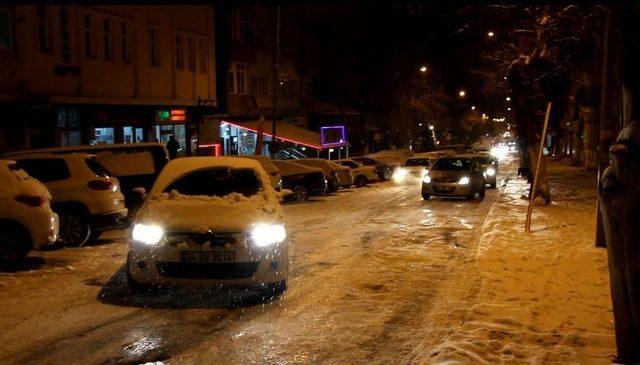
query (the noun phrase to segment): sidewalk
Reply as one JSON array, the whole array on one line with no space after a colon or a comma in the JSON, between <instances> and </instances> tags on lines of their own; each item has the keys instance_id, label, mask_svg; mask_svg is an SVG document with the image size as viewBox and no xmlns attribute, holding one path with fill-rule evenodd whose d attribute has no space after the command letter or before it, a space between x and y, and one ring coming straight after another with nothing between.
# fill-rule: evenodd
<instances>
[{"instance_id":1,"label":"sidewalk","mask_svg":"<svg viewBox=\"0 0 640 365\"><path fill-rule=\"evenodd\" d=\"M482 283L477 295L461 325L433 355L435 362L491 363L570 364L610 364L615 351L606 251L594 247L596 180L595 174L578 173L578 169L555 162L548 167L554 202L549 206L535 206L532 220L532 234L523 233L528 201L520 197L527 192L528 186L525 180L512 176L487 217L477 255L477 263Z\"/></svg>"}]
</instances>

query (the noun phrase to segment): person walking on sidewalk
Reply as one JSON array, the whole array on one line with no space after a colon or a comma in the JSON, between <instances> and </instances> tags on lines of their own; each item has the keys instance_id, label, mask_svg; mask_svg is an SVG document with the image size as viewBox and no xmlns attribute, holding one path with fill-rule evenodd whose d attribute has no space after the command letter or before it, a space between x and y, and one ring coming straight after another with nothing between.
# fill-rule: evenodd
<instances>
[{"instance_id":1,"label":"person walking on sidewalk","mask_svg":"<svg viewBox=\"0 0 640 365\"><path fill-rule=\"evenodd\" d=\"M179 142L175 139L173 135L171 135L168 142L167 142L166 146L167 152L168 150L170 160L176 159L178 151L180 150L180 146Z\"/></svg>"},{"instance_id":2,"label":"person walking on sidewalk","mask_svg":"<svg viewBox=\"0 0 640 365\"><path fill-rule=\"evenodd\" d=\"M640 364L640 154L640 123L634 121L621 131L615 144L611 147L612 165L607 168L602 175L599 194L600 206L603 222L608 259L616 343L618 351L616 362L627 364Z\"/></svg>"}]
</instances>

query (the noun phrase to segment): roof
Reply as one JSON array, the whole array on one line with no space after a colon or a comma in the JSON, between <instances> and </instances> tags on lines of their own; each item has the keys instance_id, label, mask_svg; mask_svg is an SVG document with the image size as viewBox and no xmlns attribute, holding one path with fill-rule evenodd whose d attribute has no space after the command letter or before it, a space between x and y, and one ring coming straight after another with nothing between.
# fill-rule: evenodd
<instances>
[{"instance_id":1,"label":"roof","mask_svg":"<svg viewBox=\"0 0 640 365\"><path fill-rule=\"evenodd\" d=\"M144 143L110 144L85 145L77 146L69 146L59 147L40 149L36 149L17 151L3 154L2 156L13 156L29 154L44 153L68 153L76 151L88 151L95 151L105 149L124 149L144 147L158 147L165 148L161 143L149 142Z\"/></svg>"},{"instance_id":2,"label":"roof","mask_svg":"<svg viewBox=\"0 0 640 365\"><path fill-rule=\"evenodd\" d=\"M161 191L178 177L182 176L192 171L210 167L222 167L245 168L250 168L259 172L263 171L260 163L256 160L244 158L224 157L219 157L201 156L199 157L185 157L172 160L164 167L153 186L152 192Z\"/></svg>"},{"instance_id":3,"label":"roof","mask_svg":"<svg viewBox=\"0 0 640 365\"><path fill-rule=\"evenodd\" d=\"M279 120L276 124L276 139L302 145L316 149L323 149L321 138L320 133L296 126ZM255 121L232 122L224 121L227 123L236 127L257 133L259 121L255 120ZM263 124L264 129L263 130L264 135L270 136L272 137L271 131L272 121L264 121Z\"/></svg>"}]
</instances>

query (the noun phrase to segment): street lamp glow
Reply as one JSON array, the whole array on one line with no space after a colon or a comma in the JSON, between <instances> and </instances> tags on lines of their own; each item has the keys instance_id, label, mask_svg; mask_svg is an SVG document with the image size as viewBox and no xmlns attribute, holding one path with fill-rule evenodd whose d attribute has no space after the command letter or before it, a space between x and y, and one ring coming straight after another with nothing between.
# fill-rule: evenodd
<instances>
[{"instance_id":1,"label":"street lamp glow","mask_svg":"<svg viewBox=\"0 0 640 365\"><path fill-rule=\"evenodd\" d=\"M426 66L423 66L419 69L421 73L422 71L423 73L427 71L427 67Z\"/></svg>"},{"instance_id":2,"label":"street lamp glow","mask_svg":"<svg viewBox=\"0 0 640 365\"><path fill-rule=\"evenodd\" d=\"M508 111L512 111L511 110L510 106L509 108L507 108Z\"/></svg>"},{"instance_id":3,"label":"street lamp glow","mask_svg":"<svg viewBox=\"0 0 640 365\"><path fill-rule=\"evenodd\" d=\"M421 123L417 124L421 127L423 124Z\"/></svg>"},{"instance_id":4,"label":"street lamp glow","mask_svg":"<svg viewBox=\"0 0 640 365\"><path fill-rule=\"evenodd\" d=\"M433 125L429 125L429 129L432 130L434 130L434 126Z\"/></svg>"},{"instance_id":5,"label":"street lamp glow","mask_svg":"<svg viewBox=\"0 0 640 365\"><path fill-rule=\"evenodd\" d=\"M477 108L475 106L471 106L471 110L475 110Z\"/></svg>"},{"instance_id":6,"label":"street lamp glow","mask_svg":"<svg viewBox=\"0 0 640 365\"><path fill-rule=\"evenodd\" d=\"M460 97L464 97L466 94L467 93L463 90L460 90L458 94L459 94Z\"/></svg>"},{"instance_id":7,"label":"street lamp glow","mask_svg":"<svg viewBox=\"0 0 640 365\"><path fill-rule=\"evenodd\" d=\"M506 97L506 99L505 99L507 102L511 100L511 98L510 97Z\"/></svg>"},{"instance_id":8,"label":"street lamp glow","mask_svg":"<svg viewBox=\"0 0 640 365\"><path fill-rule=\"evenodd\" d=\"M490 37L494 37L495 35L496 34L492 31L490 31L486 34Z\"/></svg>"}]
</instances>

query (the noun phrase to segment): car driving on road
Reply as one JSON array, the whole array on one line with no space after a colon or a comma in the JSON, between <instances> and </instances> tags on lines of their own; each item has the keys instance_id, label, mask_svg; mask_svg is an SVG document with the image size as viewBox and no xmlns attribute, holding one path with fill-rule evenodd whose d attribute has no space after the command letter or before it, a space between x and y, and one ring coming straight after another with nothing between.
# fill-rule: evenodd
<instances>
[{"instance_id":1,"label":"car driving on road","mask_svg":"<svg viewBox=\"0 0 640 365\"><path fill-rule=\"evenodd\" d=\"M397 168L394 172L392 177L394 182L399 184L411 182L419 182L422 177L431 164L431 159L427 157L412 157L407 159L403 166Z\"/></svg>"},{"instance_id":2,"label":"car driving on road","mask_svg":"<svg viewBox=\"0 0 640 365\"><path fill-rule=\"evenodd\" d=\"M498 159L490 155L479 153L477 158L484 170L486 184L490 185L491 188L496 188L497 184L497 180L499 167Z\"/></svg>"},{"instance_id":3,"label":"car driving on road","mask_svg":"<svg viewBox=\"0 0 640 365\"><path fill-rule=\"evenodd\" d=\"M485 195L485 185L484 170L482 166L475 155L454 155L443 157L437 160L427 174L423 175L421 192L423 199L427 200L432 196L466 197L468 199L474 199L476 194L482 199Z\"/></svg>"},{"instance_id":4,"label":"car driving on road","mask_svg":"<svg viewBox=\"0 0 640 365\"><path fill-rule=\"evenodd\" d=\"M51 196L46 187L17 166L16 161L0 160L0 263L7 264L18 264L23 261L31 249L38 249L56 241L58 232L58 215L52 211L50 204Z\"/></svg>"},{"instance_id":5,"label":"car driving on road","mask_svg":"<svg viewBox=\"0 0 640 365\"><path fill-rule=\"evenodd\" d=\"M222 157L188 157L173 160L166 165L145 200L133 225L127 262L127 273L130 286L135 290L144 289L149 285L247 285L277 293L285 291L288 268L288 243L278 194L271 185L268 176L256 160Z\"/></svg>"}]
</instances>

